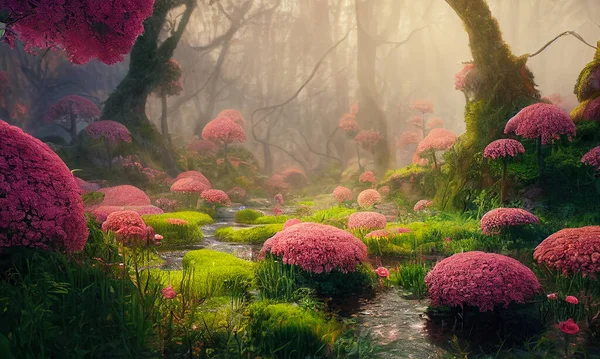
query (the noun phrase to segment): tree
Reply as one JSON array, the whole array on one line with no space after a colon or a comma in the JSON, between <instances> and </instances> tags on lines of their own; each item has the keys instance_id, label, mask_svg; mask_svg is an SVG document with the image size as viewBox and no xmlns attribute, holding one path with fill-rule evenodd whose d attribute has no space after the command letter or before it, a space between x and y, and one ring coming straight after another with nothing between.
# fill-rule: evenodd
<instances>
[{"instance_id":1,"label":"tree","mask_svg":"<svg viewBox=\"0 0 600 359\"><path fill-rule=\"evenodd\" d=\"M170 148L171 145L171 139L169 133L167 117L168 109L167 96L171 96L178 95L183 89L181 82L182 69L179 63L175 59L171 59L165 63L161 72L161 76L160 80L156 85L154 91L161 100L161 130L162 134L167 140Z\"/></svg>"},{"instance_id":2,"label":"tree","mask_svg":"<svg viewBox=\"0 0 600 359\"><path fill-rule=\"evenodd\" d=\"M69 132L71 139L71 144L76 143L78 131L77 124L83 121L88 121L100 116L100 111L96 105L91 101L80 96L74 95L70 95L64 97L51 106L46 116L46 120L49 122L53 122Z\"/></svg>"}]
</instances>

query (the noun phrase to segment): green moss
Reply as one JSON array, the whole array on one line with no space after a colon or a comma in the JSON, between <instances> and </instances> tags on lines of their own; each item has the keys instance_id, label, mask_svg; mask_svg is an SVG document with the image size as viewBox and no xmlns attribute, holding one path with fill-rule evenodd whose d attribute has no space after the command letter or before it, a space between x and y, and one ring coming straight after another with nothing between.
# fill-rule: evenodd
<instances>
[{"instance_id":1,"label":"green moss","mask_svg":"<svg viewBox=\"0 0 600 359\"><path fill-rule=\"evenodd\" d=\"M418 177L431 170L427 167L425 167L415 164L411 164L402 168L393 170L388 170L385 175L381 183L387 185L392 185L399 182L409 179L412 177Z\"/></svg>"},{"instance_id":2,"label":"green moss","mask_svg":"<svg viewBox=\"0 0 600 359\"><path fill-rule=\"evenodd\" d=\"M214 220L210 216L205 213L193 211L181 211L179 212L167 213L155 215L146 215L141 217L146 221L147 220L174 218L186 220L189 224L195 224L199 226L203 226L209 224L214 223Z\"/></svg>"},{"instance_id":3,"label":"green moss","mask_svg":"<svg viewBox=\"0 0 600 359\"><path fill-rule=\"evenodd\" d=\"M204 239L204 235L197 223L189 222L184 225L177 225L168 223L166 218L156 217L156 215L150 215L148 216L143 216L144 222L153 228L156 232L164 237L159 248L161 250L167 250L182 246L201 243ZM171 219L176 217L167 217Z\"/></svg>"},{"instance_id":4,"label":"green moss","mask_svg":"<svg viewBox=\"0 0 600 359\"><path fill-rule=\"evenodd\" d=\"M98 204L102 202L104 198L105 194L101 192L90 192L82 195L84 206L90 206Z\"/></svg>"},{"instance_id":5,"label":"green moss","mask_svg":"<svg viewBox=\"0 0 600 359\"><path fill-rule=\"evenodd\" d=\"M331 208L314 212L312 215L303 217L302 220L304 222L309 222L324 223L330 220L342 219L346 219L353 213L357 210L348 208L340 207L333 207Z\"/></svg>"},{"instance_id":6,"label":"green moss","mask_svg":"<svg viewBox=\"0 0 600 359\"><path fill-rule=\"evenodd\" d=\"M235 222L238 223L248 224L252 224L259 218L263 216L263 213L260 212L256 210L250 209L242 209L244 210L240 210L235 213Z\"/></svg>"},{"instance_id":7,"label":"green moss","mask_svg":"<svg viewBox=\"0 0 600 359\"><path fill-rule=\"evenodd\" d=\"M215 238L226 242L249 243L255 243L260 244L262 243L283 229L283 225L279 224L271 224L267 225L247 228L239 229L235 229L232 227L223 227L218 229L215 233Z\"/></svg>"},{"instance_id":8,"label":"green moss","mask_svg":"<svg viewBox=\"0 0 600 359\"><path fill-rule=\"evenodd\" d=\"M282 224L286 222L290 217L284 215L280 215L278 216L263 216L257 219L254 223L255 224Z\"/></svg>"}]
</instances>

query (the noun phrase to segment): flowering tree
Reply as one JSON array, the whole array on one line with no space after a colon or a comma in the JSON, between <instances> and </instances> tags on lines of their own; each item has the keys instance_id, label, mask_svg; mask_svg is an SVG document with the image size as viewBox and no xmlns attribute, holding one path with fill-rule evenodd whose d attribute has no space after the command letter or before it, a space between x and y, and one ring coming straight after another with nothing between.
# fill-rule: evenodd
<instances>
[{"instance_id":1,"label":"flowering tree","mask_svg":"<svg viewBox=\"0 0 600 359\"><path fill-rule=\"evenodd\" d=\"M433 202L429 200L425 199L421 199L423 200L420 200L414 205L413 210L415 212L419 212L423 211L429 207L433 205Z\"/></svg>"},{"instance_id":2,"label":"flowering tree","mask_svg":"<svg viewBox=\"0 0 600 359\"><path fill-rule=\"evenodd\" d=\"M206 185L210 189L212 186L210 182L201 172L197 171L186 171L181 173L176 177L176 181L177 180L185 178L190 178L190 177L198 179L198 180Z\"/></svg>"},{"instance_id":3,"label":"flowering tree","mask_svg":"<svg viewBox=\"0 0 600 359\"><path fill-rule=\"evenodd\" d=\"M371 171L365 171L367 172L363 172L359 177L359 182L364 183L368 183L373 187L375 186L376 180L375 174Z\"/></svg>"},{"instance_id":4,"label":"flowering tree","mask_svg":"<svg viewBox=\"0 0 600 359\"><path fill-rule=\"evenodd\" d=\"M0 5L0 12L6 15L1 21L7 25L3 41L14 47L15 40L18 39L25 43L27 50L40 49L62 49L73 63L82 64L96 58L105 63L112 64L123 60L123 56L129 52L137 38L144 30L143 21L152 14L154 0L121 0L110 2L98 2L94 0L66 0L59 2L51 0L28 1L16 0L5 0Z\"/></svg>"},{"instance_id":5,"label":"flowering tree","mask_svg":"<svg viewBox=\"0 0 600 359\"><path fill-rule=\"evenodd\" d=\"M160 75L153 90L161 100L161 130L162 134L170 144L170 138L168 126L167 115L168 110L167 97L178 95L183 91L183 86L181 81L182 71L181 65L175 59L170 59L164 63L159 71Z\"/></svg>"},{"instance_id":6,"label":"flowering tree","mask_svg":"<svg viewBox=\"0 0 600 359\"><path fill-rule=\"evenodd\" d=\"M350 137L354 137L360 130L358 123L356 121L355 115L350 114L346 114L340 119L338 127Z\"/></svg>"},{"instance_id":7,"label":"flowering tree","mask_svg":"<svg viewBox=\"0 0 600 359\"><path fill-rule=\"evenodd\" d=\"M370 152L374 152L373 151L383 138L380 132L375 130L371 129L369 130L363 130L358 133L354 138L357 145L357 153L359 169L360 172L363 172L364 170L360 162L360 153L358 145L362 146L365 149Z\"/></svg>"},{"instance_id":8,"label":"flowering tree","mask_svg":"<svg viewBox=\"0 0 600 359\"><path fill-rule=\"evenodd\" d=\"M533 298L536 293L540 291L541 287L534 273L527 267L515 259L503 255L474 251L455 254L438 262L434 268L426 275L425 280L433 306L465 307L465 305L478 308L480 312L490 311L499 306L507 307L512 303L523 303Z\"/></svg>"},{"instance_id":9,"label":"flowering tree","mask_svg":"<svg viewBox=\"0 0 600 359\"><path fill-rule=\"evenodd\" d=\"M82 250L87 240L88 232L83 210L83 204L75 178L60 158L45 144L4 121L0 121L0 137L2 141L0 148L0 248L18 246L46 249L54 249L69 252Z\"/></svg>"},{"instance_id":10,"label":"flowering tree","mask_svg":"<svg viewBox=\"0 0 600 359\"><path fill-rule=\"evenodd\" d=\"M236 110L232 109L225 109L220 112L217 116L217 118L226 119L233 121L233 122L238 124L241 126L245 126L246 122L244 118L240 112Z\"/></svg>"},{"instance_id":11,"label":"flowering tree","mask_svg":"<svg viewBox=\"0 0 600 359\"><path fill-rule=\"evenodd\" d=\"M226 161L228 161L227 152L228 144L238 142L243 144L246 140L246 134L242 126L226 118L218 118L211 121L203 128L202 135L203 139L212 141L216 143L221 143L224 147L224 157Z\"/></svg>"},{"instance_id":12,"label":"flowering tree","mask_svg":"<svg viewBox=\"0 0 600 359\"><path fill-rule=\"evenodd\" d=\"M292 187L295 188L300 188L306 186L308 179L305 173L301 170L293 168L291 168L281 172L281 176L282 176L284 181Z\"/></svg>"},{"instance_id":13,"label":"flowering tree","mask_svg":"<svg viewBox=\"0 0 600 359\"><path fill-rule=\"evenodd\" d=\"M195 194L196 201L199 195L203 192L210 189L210 186L208 185L198 177L184 177L176 180L174 184L170 188L171 192L178 193L183 193L187 200L187 204L188 208L195 207L195 202L192 206L192 195Z\"/></svg>"},{"instance_id":14,"label":"flowering tree","mask_svg":"<svg viewBox=\"0 0 600 359\"><path fill-rule=\"evenodd\" d=\"M454 133L448 130L441 128L435 128L420 142L417 148L417 152L419 156L423 158L427 155L431 156L435 169L438 169L438 167L436 155L436 151L444 151L448 149L453 146L456 141L457 137Z\"/></svg>"},{"instance_id":15,"label":"flowering tree","mask_svg":"<svg viewBox=\"0 0 600 359\"><path fill-rule=\"evenodd\" d=\"M501 196L500 194L501 203L505 202L507 167L509 158L515 157L521 153L525 153L525 149L521 143L515 140L509 139L500 139L490 143L484 150L484 157L487 158L496 159L501 158L503 162L502 180L501 189Z\"/></svg>"},{"instance_id":16,"label":"flowering tree","mask_svg":"<svg viewBox=\"0 0 600 359\"><path fill-rule=\"evenodd\" d=\"M426 114L428 113L432 113L434 107L432 102L428 100L415 100L412 105L415 110L421 114L420 118L422 122L417 126L422 130L423 136L424 138L427 134L426 129Z\"/></svg>"},{"instance_id":17,"label":"flowering tree","mask_svg":"<svg viewBox=\"0 0 600 359\"><path fill-rule=\"evenodd\" d=\"M539 223L539 219L534 215L527 211L519 208L497 208L487 212L481 219L480 223L480 227L483 233L487 235L500 234L502 230L508 227L521 226L528 224L532 224Z\"/></svg>"},{"instance_id":18,"label":"flowering tree","mask_svg":"<svg viewBox=\"0 0 600 359\"><path fill-rule=\"evenodd\" d=\"M387 222L386 217L382 214L375 212L356 212L351 214L348 220L348 229L353 230L353 229L364 230L372 230L385 228Z\"/></svg>"},{"instance_id":19,"label":"flowering tree","mask_svg":"<svg viewBox=\"0 0 600 359\"><path fill-rule=\"evenodd\" d=\"M368 208L372 207L376 204L380 203L382 199L380 193L374 189L368 189L359 193L359 194L357 198L357 202L361 208Z\"/></svg>"},{"instance_id":20,"label":"flowering tree","mask_svg":"<svg viewBox=\"0 0 600 359\"><path fill-rule=\"evenodd\" d=\"M46 120L57 124L69 133L71 137L71 144L76 142L78 133L77 124L81 122L89 122L100 116L100 111L96 105L91 101L83 97L75 95L70 95L64 97L52 105L48 111L46 116Z\"/></svg>"},{"instance_id":21,"label":"flowering tree","mask_svg":"<svg viewBox=\"0 0 600 359\"><path fill-rule=\"evenodd\" d=\"M110 214L108 216L102 225L102 230L107 232L112 231L116 234L116 238L125 244L134 246L146 245L150 243L154 245L155 235L154 229L150 226L147 226L141 217L137 212L127 210L125 211L117 211Z\"/></svg>"},{"instance_id":22,"label":"flowering tree","mask_svg":"<svg viewBox=\"0 0 600 359\"><path fill-rule=\"evenodd\" d=\"M112 170L113 148L120 142L132 143L131 135L128 129L123 125L114 121L105 120L101 121L95 122L86 127L85 130L87 134L91 139L99 141L104 144L107 157L107 162L109 170Z\"/></svg>"},{"instance_id":23,"label":"flowering tree","mask_svg":"<svg viewBox=\"0 0 600 359\"><path fill-rule=\"evenodd\" d=\"M283 263L297 266L306 272L318 274L339 271L344 273L353 272L359 264L367 259L367 248L361 241L348 232L331 226L314 223L300 223L288 227L265 242L261 251L262 256L268 253L281 258Z\"/></svg>"},{"instance_id":24,"label":"flowering tree","mask_svg":"<svg viewBox=\"0 0 600 359\"><path fill-rule=\"evenodd\" d=\"M209 189L202 192L201 196L206 202L215 206L217 205L227 207L231 207L231 201L227 194L223 191L214 189Z\"/></svg>"},{"instance_id":25,"label":"flowering tree","mask_svg":"<svg viewBox=\"0 0 600 359\"><path fill-rule=\"evenodd\" d=\"M289 185L286 183L282 175L280 174L273 174L269 179L267 182L267 185L270 191L274 193L274 192L278 192L287 189Z\"/></svg>"},{"instance_id":26,"label":"flowering tree","mask_svg":"<svg viewBox=\"0 0 600 359\"><path fill-rule=\"evenodd\" d=\"M213 157L217 154L218 150L218 145L211 141L196 139L188 144L187 149L196 153L201 156Z\"/></svg>"},{"instance_id":27,"label":"flowering tree","mask_svg":"<svg viewBox=\"0 0 600 359\"><path fill-rule=\"evenodd\" d=\"M334 190L333 192L333 196L340 204L346 201L352 201L353 197L352 192L349 188L342 186L337 186Z\"/></svg>"}]
</instances>

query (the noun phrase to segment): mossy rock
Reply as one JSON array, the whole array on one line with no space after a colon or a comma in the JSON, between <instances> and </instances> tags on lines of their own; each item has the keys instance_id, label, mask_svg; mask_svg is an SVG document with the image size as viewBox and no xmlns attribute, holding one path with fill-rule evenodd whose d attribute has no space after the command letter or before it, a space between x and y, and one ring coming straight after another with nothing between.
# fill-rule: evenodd
<instances>
[{"instance_id":1,"label":"mossy rock","mask_svg":"<svg viewBox=\"0 0 600 359\"><path fill-rule=\"evenodd\" d=\"M283 224L291 217L283 215L278 215L280 216L263 216L257 219L254 223L255 224Z\"/></svg>"},{"instance_id":2,"label":"mossy rock","mask_svg":"<svg viewBox=\"0 0 600 359\"><path fill-rule=\"evenodd\" d=\"M185 224L174 224L168 223L167 219L172 217L164 218L156 216L163 216L161 215L148 215L142 217L145 223L153 228L156 232L164 237L158 250L167 250L183 246L202 243L204 239L204 235L199 225L193 222L189 222Z\"/></svg>"},{"instance_id":3,"label":"mossy rock","mask_svg":"<svg viewBox=\"0 0 600 359\"><path fill-rule=\"evenodd\" d=\"M217 229L214 235L217 239L228 242L261 244L265 241L270 238L283 229L283 224L271 224L248 228L236 229L232 227L224 227Z\"/></svg>"},{"instance_id":4,"label":"mossy rock","mask_svg":"<svg viewBox=\"0 0 600 359\"><path fill-rule=\"evenodd\" d=\"M234 218L236 223L249 224L253 224L259 218L263 216L264 216L262 212L252 209L244 209L236 212Z\"/></svg>"}]
</instances>

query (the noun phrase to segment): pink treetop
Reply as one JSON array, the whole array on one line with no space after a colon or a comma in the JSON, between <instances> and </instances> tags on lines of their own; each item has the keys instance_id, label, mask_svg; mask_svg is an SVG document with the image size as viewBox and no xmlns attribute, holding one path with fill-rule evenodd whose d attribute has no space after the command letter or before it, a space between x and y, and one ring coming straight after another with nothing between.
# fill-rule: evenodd
<instances>
[{"instance_id":1,"label":"pink treetop","mask_svg":"<svg viewBox=\"0 0 600 359\"><path fill-rule=\"evenodd\" d=\"M367 172L363 172L359 177L359 182L363 183L367 182L368 183L374 184L376 183L376 179L375 174L371 171L365 171Z\"/></svg>"},{"instance_id":2,"label":"pink treetop","mask_svg":"<svg viewBox=\"0 0 600 359\"><path fill-rule=\"evenodd\" d=\"M358 102L355 102L355 103L351 105L350 110L350 115L356 116L358 114L359 110L359 106Z\"/></svg>"},{"instance_id":3,"label":"pink treetop","mask_svg":"<svg viewBox=\"0 0 600 359\"><path fill-rule=\"evenodd\" d=\"M190 151L192 151L204 156L211 156L211 157L216 155L218 151L218 145L211 141L196 139L188 144L187 149Z\"/></svg>"},{"instance_id":4,"label":"pink treetop","mask_svg":"<svg viewBox=\"0 0 600 359\"><path fill-rule=\"evenodd\" d=\"M201 172L197 171L186 171L181 173L176 177L176 181L185 178L195 178L202 182L210 188L212 187L210 182Z\"/></svg>"},{"instance_id":5,"label":"pink treetop","mask_svg":"<svg viewBox=\"0 0 600 359\"><path fill-rule=\"evenodd\" d=\"M567 135L570 141L577 131L575 125L567 113L555 105L543 103L536 103L523 109L507 122L503 133L507 134L513 132L517 135L526 138L534 139L541 138L542 145L560 139L560 135Z\"/></svg>"},{"instance_id":6,"label":"pink treetop","mask_svg":"<svg viewBox=\"0 0 600 359\"><path fill-rule=\"evenodd\" d=\"M414 206L413 208L414 212L419 212L424 210L429 207L433 205L433 202L429 200L423 199L424 200L419 200Z\"/></svg>"},{"instance_id":7,"label":"pink treetop","mask_svg":"<svg viewBox=\"0 0 600 359\"><path fill-rule=\"evenodd\" d=\"M363 229L370 230L386 228L385 227L387 223L386 217L382 214L375 212L356 212L351 214L348 220L348 229Z\"/></svg>"},{"instance_id":8,"label":"pink treetop","mask_svg":"<svg viewBox=\"0 0 600 359\"><path fill-rule=\"evenodd\" d=\"M302 170L291 168L280 173L286 183L292 186L297 187L302 187L306 185L308 181L306 174Z\"/></svg>"},{"instance_id":9,"label":"pink treetop","mask_svg":"<svg viewBox=\"0 0 600 359\"><path fill-rule=\"evenodd\" d=\"M484 157L493 159L509 157L514 157L521 153L525 153L525 149L521 143L515 140L511 139L500 139L494 141L487 145L484 151Z\"/></svg>"},{"instance_id":10,"label":"pink treetop","mask_svg":"<svg viewBox=\"0 0 600 359\"><path fill-rule=\"evenodd\" d=\"M201 193L211 188L207 184L196 177L185 177L187 178L182 178L175 181L175 183L171 186L170 191L172 192L195 193Z\"/></svg>"},{"instance_id":11,"label":"pink treetop","mask_svg":"<svg viewBox=\"0 0 600 359\"><path fill-rule=\"evenodd\" d=\"M418 116L414 116L406 122L410 125L417 128L422 129L423 123L423 116L421 115Z\"/></svg>"},{"instance_id":12,"label":"pink treetop","mask_svg":"<svg viewBox=\"0 0 600 359\"><path fill-rule=\"evenodd\" d=\"M183 90L183 86L181 82L182 68L180 64L174 59L171 59L164 63L161 69L161 74L155 87L154 90L159 96L174 96L180 94Z\"/></svg>"},{"instance_id":13,"label":"pink treetop","mask_svg":"<svg viewBox=\"0 0 600 359\"><path fill-rule=\"evenodd\" d=\"M434 107L432 102L428 100L417 100L413 102L413 108L418 111L424 114L427 113L432 113Z\"/></svg>"},{"instance_id":14,"label":"pink treetop","mask_svg":"<svg viewBox=\"0 0 600 359\"><path fill-rule=\"evenodd\" d=\"M276 191L280 190L285 189L289 186L288 185L284 180L283 176L279 174L273 174L267 182L267 186L269 187L271 191Z\"/></svg>"},{"instance_id":15,"label":"pink treetop","mask_svg":"<svg viewBox=\"0 0 600 359\"><path fill-rule=\"evenodd\" d=\"M18 246L46 249L54 249L69 252L82 250L88 238L88 229L84 215L83 204L75 178L61 159L45 144L4 121L0 121L0 136L2 143L0 147L0 248Z\"/></svg>"},{"instance_id":16,"label":"pink treetop","mask_svg":"<svg viewBox=\"0 0 600 359\"><path fill-rule=\"evenodd\" d=\"M102 225L102 231L113 231L116 235L117 239L128 244L143 244L154 243L156 234L153 228L145 224L138 212L126 210L127 211L118 211L110 213Z\"/></svg>"},{"instance_id":17,"label":"pink treetop","mask_svg":"<svg viewBox=\"0 0 600 359\"><path fill-rule=\"evenodd\" d=\"M236 187L232 187L228 192L227 190L227 195L233 200L235 200L240 201L245 199L247 195L247 191L242 188L235 186Z\"/></svg>"},{"instance_id":18,"label":"pink treetop","mask_svg":"<svg viewBox=\"0 0 600 359\"><path fill-rule=\"evenodd\" d=\"M85 130L89 137L93 139L105 140L114 143L118 141L123 141L131 144L132 140L131 135L129 131L125 126L118 122L107 120L95 122L86 127Z\"/></svg>"},{"instance_id":19,"label":"pink treetop","mask_svg":"<svg viewBox=\"0 0 600 359\"><path fill-rule=\"evenodd\" d=\"M361 131L355 136L354 140L361 145L361 146L369 151L373 151L374 147L384 138L378 131L372 129L370 130L365 130Z\"/></svg>"},{"instance_id":20,"label":"pink treetop","mask_svg":"<svg viewBox=\"0 0 600 359\"><path fill-rule=\"evenodd\" d=\"M600 226L588 226L579 228L569 228L561 230L551 235L539 244L535 249L533 257L538 263L547 265L548 267L561 272L566 275L578 273L595 277L600 273Z\"/></svg>"},{"instance_id":21,"label":"pink treetop","mask_svg":"<svg viewBox=\"0 0 600 359\"><path fill-rule=\"evenodd\" d=\"M471 70L475 69L475 64L470 63L466 63L460 72L455 75L455 89L458 90L462 91L466 88L467 78L468 75Z\"/></svg>"},{"instance_id":22,"label":"pink treetop","mask_svg":"<svg viewBox=\"0 0 600 359\"><path fill-rule=\"evenodd\" d=\"M137 213L141 216L146 215L157 214L161 214L165 212L157 207L150 205L143 205L135 206L137 205L125 206L126 205L118 206L107 206L101 205L99 206L94 206L94 208L88 211L95 217L96 221L101 223L105 221L110 214L114 212L125 211L133 211Z\"/></svg>"},{"instance_id":23,"label":"pink treetop","mask_svg":"<svg viewBox=\"0 0 600 359\"><path fill-rule=\"evenodd\" d=\"M201 193L201 197L207 202L211 204L216 204L227 207L231 207L231 200L225 192L221 190L212 189L208 189Z\"/></svg>"},{"instance_id":24,"label":"pink treetop","mask_svg":"<svg viewBox=\"0 0 600 359\"><path fill-rule=\"evenodd\" d=\"M513 226L519 226L529 224L539 223L539 220L536 216L525 210L517 208L496 208L486 213L481 219L480 224L482 231L485 235L499 234L503 228Z\"/></svg>"},{"instance_id":25,"label":"pink treetop","mask_svg":"<svg viewBox=\"0 0 600 359\"><path fill-rule=\"evenodd\" d=\"M433 117L427 121L426 125L425 125L427 129L440 128L442 128L443 127L445 123L444 120L438 117Z\"/></svg>"},{"instance_id":26,"label":"pink treetop","mask_svg":"<svg viewBox=\"0 0 600 359\"><path fill-rule=\"evenodd\" d=\"M284 224L283 230L284 229L286 229L292 226L302 223L302 221L298 219L292 218L293 219L288 219Z\"/></svg>"},{"instance_id":27,"label":"pink treetop","mask_svg":"<svg viewBox=\"0 0 600 359\"><path fill-rule=\"evenodd\" d=\"M541 287L534 273L527 267L513 258L498 254L475 251L455 254L438 262L424 279L429 291L429 296L434 306L462 307L466 305L478 308L480 312L491 311L497 306L507 307L510 303L523 303L533 298L536 293L540 291Z\"/></svg>"},{"instance_id":28,"label":"pink treetop","mask_svg":"<svg viewBox=\"0 0 600 359\"><path fill-rule=\"evenodd\" d=\"M123 56L130 51L137 38L144 30L143 21L152 15L154 0L126 0L108 1L86 0L40 0L36 1L4 0L0 5L0 10L8 12L8 21L4 20L7 25L4 41L13 46L17 38L25 43L26 50L55 48L65 51L72 63L82 64L96 58L105 63L112 64L123 60Z\"/></svg>"},{"instance_id":29,"label":"pink treetop","mask_svg":"<svg viewBox=\"0 0 600 359\"><path fill-rule=\"evenodd\" d=\"M333 194L334 198L340 203L346 201L351 201L353 198L352 192L349 188L342 186L338 186L334 189Z\"/></svg>"},{"instance_id":30,"label":"pink treetop","mask_svg":"<svg viewBox=\"0 0 600 359\"><path fill-rule=\"evenodd\" d=\"M417 152L421 154L426 151L432 150L435 151L441 151L446 150L453 146L456 141L457 137L453 132L442 128L435 128L420 142L417 148Z\"/></svg>"},{"instance_id":31,"label":"pink treetop","mask_svg":"<svg viewBox=\"0 0 600 359\"><path fill-rule=\"evenodd\" d=\"M416 131L404 131L396 140L396 147L401 148L411 144L417 144L423 139L422 134Z\"/></svg>"},{"instance_id":32,"label":"pink treetop","mask_svg":"<svg viewBox=\"0 0 600 359\"><path fill-rule=\"evenodd\" d=\"M357 198L357 202L361 208L369 208L381 202L381 194L377 191L373 189L368 189L359 193L358 197Z\"/></svg>"},{"instance_id":33,"label":"pink treetop","mask_svg":"<svg viewBox=\"0 0 600 359\"><path fill-rule=\"evenodd\" d=\"M244 143L246 140L246 135L244 129L238 124L230 120L222 118L218 118L211 121L203 128L202 135L203 139L226 144L237 142Z\"/></svg>"},{"instance_id":34,"label":"pink treetop","mask_svg":"<svg viewBox=\"0 0 600 359\"><path fill-rule=\"evenodd\" d=\"M87 120L99 117L101 113L97 106L91 101L83 97L75 95L70 95L62 98L51 106L46 116L46 120L50 122L56 122L60 124L68 124L71 116L74 116L81 120L83 119Z\"/></svg>"},{"instance_id":35,"label":"pink treetop","mask_svg":"<svg viewBox=\"0 0 600 359\"><path fill-rule=\"evenodd\" d=\"M358 132L360 129L358 124L354 115L350 114L346 114L340 119L339 124L339 128L345 132L350 134L354 134Z\"/></svg>"},{"instance_id":36,"label":"pink treetop","mask_svg":"<svg viewBox=\"0 0 600 359\"><path fill-rule=\"evenodd\" d=\"M218 119L227 119L232 121L242 126L246 125L246 122L242 115L239 111L231 109L228 109L221 111L217 116Z\"/></svg>"},{"instance_id":37,"label":"pink treetop","mask_svg":"<svg viewBox=\"0 0 600 359\"><path fill-rule=\"evenodd\" d=\"M581 162L589 166L595 167L597 169L595 170L600 170L600 146L597 146L589 151L581 158Z\"/></svg>"},{"instance_id":38,"label":"pink treetop","mask_svg":"<svg viewBox=\"0 0 600 359\"><path fill-rule=\"evenodd\" d=\"M314 223L299 223L279 232L265 242L261 251L262 257L268 252L282 258L283 263L298 266L303 270L312 273L328 273L335 270L345 273L354 271L357 265L366 260L367 256L367 248L361 241L348 232L331 226Z\"/></svg>"}]
</instances>

